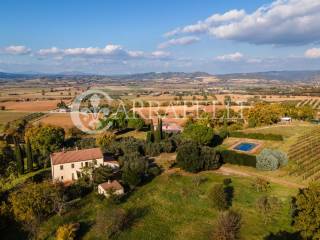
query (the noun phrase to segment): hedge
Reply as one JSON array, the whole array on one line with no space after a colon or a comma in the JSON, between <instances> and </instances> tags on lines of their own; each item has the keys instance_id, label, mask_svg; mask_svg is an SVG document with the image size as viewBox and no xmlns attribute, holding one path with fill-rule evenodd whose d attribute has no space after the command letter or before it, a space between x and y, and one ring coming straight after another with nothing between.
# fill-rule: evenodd
<instances>
[{"instance_id":1,"label":"hedge","mask_svg":"<svg viewBox=\"0 0 320 240\"><path fill-rule=\"evenodd\" d=\"M253 133L252 133L234 132L230 132L229 135L230 137L241 138L247 138L251 139L266 140L283 141L283 137L282 135L272 134Z\"/></svg>"},{"instance_id":2,"label":"hedge","mask_svg":"<svg viewBox=\"0 0 320 240\"><path fill-rule=\"evenodd\" d=\"M250 155L231 150L221 150L220 152L222 160L224 163L228 163L233 164L245 166L256 167L256 156L254 155Z\"/></svg>"}]
</instances>

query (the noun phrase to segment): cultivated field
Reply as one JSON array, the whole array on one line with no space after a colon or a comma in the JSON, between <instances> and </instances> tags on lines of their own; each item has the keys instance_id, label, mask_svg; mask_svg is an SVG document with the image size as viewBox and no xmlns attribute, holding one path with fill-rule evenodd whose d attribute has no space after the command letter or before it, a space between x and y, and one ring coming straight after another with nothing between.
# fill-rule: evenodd
<instances>
[{"instance_id":1,"label":"cultivated field","mask_svg":"<svg viewBox=\"0 0 320 240\"><path fill-rule=\"evenodd\" d=\"M21 102L11 101L0 103L0 106L4 106L6 109L7 110L19 111L24 112L36 112L49 111L57 108L57 104L61 101L59 100L48 100L42 101L38 100L40 101L35 101Z\"/></svg>"}]
</instances>

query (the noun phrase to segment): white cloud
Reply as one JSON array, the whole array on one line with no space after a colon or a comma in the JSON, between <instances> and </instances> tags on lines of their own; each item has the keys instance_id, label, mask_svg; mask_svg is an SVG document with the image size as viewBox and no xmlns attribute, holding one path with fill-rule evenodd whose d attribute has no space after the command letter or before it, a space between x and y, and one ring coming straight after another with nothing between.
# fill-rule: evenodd
<instances>
[{"instance_id":1,"label":"white cloud","mask_svg":"<svg viewBox=\"0 0 320 240\"><path fill-rule=\"evenodd\" d=\"M220 15L222 14L214 14L203 21L199 21L195 24L189 25L186 26L181 28L177 28L165 34L166 37L170 37L176 35L180 33L202 33L207 32L210 28L210 27L218 25L222 23L229 22L233 20L237 20L243 18L246 14L244 10L232 10Z\"/></svg>"},{"instance_id":2,"label":"white cloud","mask_svg":"<svg viewBox=\"0 0 320 240\"><path fill-rule=\"evenodd\" d=\"M56 47L50 47L52 48L44 49L40 49L38 52L38 54L42 56L51 55L57 55L62 53L62 51Z\"/></svg>"},{"instance_id":3,"label":"white cloud","mask_svg":"<svg viewBox=\"0 0 320 240\"><path fill-rule=\"evenodd\" d=\"M243 54L239 52L237 52L233 53L219 56L216 57L216 60L223 61L239 61L243 59L244 57L244 55Z\"/></svg>"},{"instance_id":4,"label":"white cloud","mask_svg":"<svg viewBox=\"0 0 320 240\"><path fill-rule=\"evenodd\" d=\"M306 58L310 58L314 59L316 58L320 58L320 48L312 48L307 50L306 49L305 56Z\"/></svg>"},{"instance_id":5,"label":"white cloud","mask_svg":"<svg viewBox=\"0 0 320 240\"><path fill-rule=\"evenodd\" d=\"M166 34L166 36L170 36L178 34L193 33L206 33L216 38L247 42L255 44L289 44L293 45L298 44L314 43L319 42L320 36L320 0L277 0L270 4L262 6L249 15L242 10L232 10L221 15L215 14L208 18L195 24L176 29Z\"/></svg>"},{"instance_id":6,"label":"white cloud","mask_svg":"<svg viewBox=\"0 0 320 240\"><path fill-rule=\"evenodd\" d=\"M108 61L115 61L117 62L131 60L166 60L170 58L170 53L165 51L156 51L149 53L141 51L135 50L127 50L122 47L123 46L110 44L102 48L97 47L77 48L72 48L60 49L56 47L53 47L45 49L41 49L36 53L40 57L39 59L49 58L52 57L53 59L60 60L68 58L69 59L78 59L80 58L89 60L90 58L92 63L96 60L105 62Z\"/></svg>"},{"instance_id":7,"label":"white cloud","mask_svg":"<svg viewBox=\"0 0 320 240\"><path fill-rule=\"evenodd\" d=\"M163 51L155 51L151 53L151 56L158 58L165 58L170 57L171 54L169 52Z\"/></svg>"},{"instance_id":8,"label":"white cloud","mask_svg":"<svg viewBox=\"0 0 320 240\"><path fill-rule=\"evenodd\" d=\"M26 47L27 46L17 45L13 45L11 46L5 47L3 50L3 52L7 54L18 55L24 55L29 54L31 53L31 49Z\"/></svg>"},{"instance_id":9,"label":"white cloud","mask_svg":"<svg viewBox=\"0 0 320 240\"><path fill-rule=\"evenodd\" d=\"M158 48L162 49L167 48L171 46L180 45L187 45L200 41L200 38L193 36L185 36L187 37L175 38L171 39L160 44L159 44Z\"/></svg>"}]
</instances>

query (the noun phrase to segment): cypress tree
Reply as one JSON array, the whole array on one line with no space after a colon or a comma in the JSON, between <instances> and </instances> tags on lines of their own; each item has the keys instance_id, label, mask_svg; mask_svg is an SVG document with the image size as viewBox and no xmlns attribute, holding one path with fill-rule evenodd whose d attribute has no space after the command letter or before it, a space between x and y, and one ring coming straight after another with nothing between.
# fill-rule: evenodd
<instances>
[{"instance_id":1,"label":"cypress tree","mask_svg":"<svg viewBox=\"0 0 320 240\"><path fill-rule=\"evenodd\" d=\"M161 124L161 125L163 124L159 122L161 121L158 119L158 123L155 133L155 142L160 142L161 140L161 131L160 126L161 128L163 127L159 125Z\"/></svg>"},{"instance_id":2,"label":"cypress tree","mask_svg":"<svg viewBox=\"0 0 320 240\"><path fill-rule=\"evenodd\" d=\"M30 173L33 169L33 157L32 152L31 145L29 141L29 139L27 139L26 144L26 150L27 164L27 168Z\"/></svg>"},{"instance_id":3,"label":"cypress tree","mask_svg":"<svg viewBox=\"0 0 320 240\"><path fill-rule=\"evenodd\" d=\"M16 139L14 140L15 144L15 151L14 149L15 155L15 159L17 163L18 172L21 174L25 173L24 172L24 163L21 149L19 143L18 144Z\"/></svg>"},{"instance_id":4,"label":"cypress tree","mask_svg":"<svg viewBox=\"0 0 320 240\"><path fill-rule=\"evenodd\" d=\"M159 128L159 132L160 140L163 139L163 134L162 129L163 123L162 125L162 120L160 117L159 121L159 125L158 123Z\"/></svg>"}]
</instances>

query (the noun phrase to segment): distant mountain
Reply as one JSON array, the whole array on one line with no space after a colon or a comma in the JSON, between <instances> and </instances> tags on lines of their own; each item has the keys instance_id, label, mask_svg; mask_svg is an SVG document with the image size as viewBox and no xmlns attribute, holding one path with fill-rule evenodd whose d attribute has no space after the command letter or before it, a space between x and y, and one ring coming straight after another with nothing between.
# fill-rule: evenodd
<instances>
[{"instance_id":1,"label":"distant mountain","mask_svg":"<svg viewBox=\"0 0 320 240\"><path fill-rule=\"evenodd\" d=\"M220 74L214 75L204 72L195 72L191 73L179 72L160 72L162 73L153 72L130 74L108 75L103 75L86 73L74 71L72 72L64 72L53 74L39 73L35 72L13 73L0 72L0 80L4 81L15 80L28 80L36 78L60 80L73 80L77 79L99 81L103 81L107 79L121 81L137 81L160 80L169 80L175 78L180 78L185 80L206 77L215 77L224 81L242 79L251 79L269 81L274 80L288 82L304 82L308 83L314 81L320 81L320 70L313 71L272 71L266 72L244 73Z\"/></svg>"},{"instance_id":2,"label":"distant mountain","mask_svg":"<svg viewBox=\"0 0 320 240\"><path fill-rule=\"evenodd\" d=\"M121 75L115 75L107 76L112 79L127 80L131 81L140 80L152 80L163 79L163 80L175 78L189 78L204 77L211 76L211 75L205 72L195 72L191 73L177 72L164 72L160 73L154 72L150 72L146 73L129 74Z\"/></svg>"},{"instance_id":3,"label":"distant mountain","mask_svg":"<svg viewBox=\"0 0 320 240\"><path fill-rule=\"evenodd\" d=\"M313 71L272 71L266 72L244 73L235 73L231 74L215 75L219 78L224 80L237 79L253 79L270 80L274 80L290 82L309 82L317 80L320 80L320 70L317 70Z\"/></svg>"}]
</instances>

